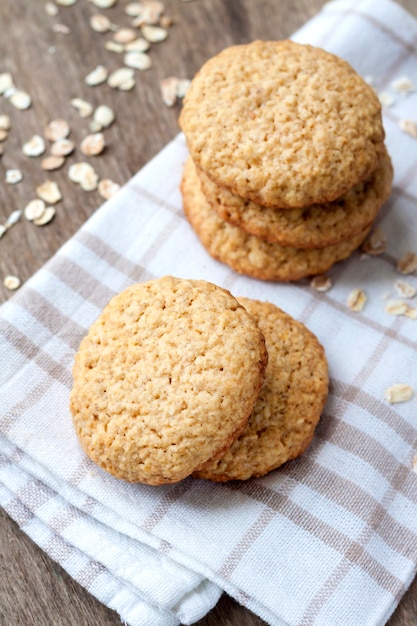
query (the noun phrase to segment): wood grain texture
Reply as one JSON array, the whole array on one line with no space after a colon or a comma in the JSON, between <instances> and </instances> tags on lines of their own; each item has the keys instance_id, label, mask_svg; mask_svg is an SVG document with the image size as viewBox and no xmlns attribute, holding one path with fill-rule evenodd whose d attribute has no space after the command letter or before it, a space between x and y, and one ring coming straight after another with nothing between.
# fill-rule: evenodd
<instances>
[{"instance_id":1,"label":"wood grain texture","mask_svg":"<svg viewBox=\"0 0 417 626\"><path fill-rule=\"evenodd\" d=\"M73 140L78 144L88 131L89 120L83 120L70 105L70 98L81 97L95 105L108 104L116 111L116 123L105 132L108 146L104 154L88 160L93 163L99 175L123 184L178 133L179 104L170 109L162 103L158 80L170 75L189 79L205 60L228 45L259 39L277 39L287 37L320 9L325 0L197 0L187 3L176 0L166 0L166 13L174 19L168 39L152 47L153 68L139 75L135 89L126 93L115 91L106 86L87 87L83 77L100 63L112 70L122 65L120 57L104 49L104 42L109 36L93 32L89 25L89 17L98 11L91 3L81 0L72 7L60 7L58 17L52 18L46 14L43 0L0 0L0 72L10 72L19 88L25 89L34 100L30 110L18 111L0 97L0 113L7 113L12 119L12 127L0 161L0 179L4 179L5 169L19 167L24 173L24 180L14 187L0 182L0 224L15 209L24 207L35 195L36 186L48 178L59 183L64 199L57 206L57 215L52 223L44 227L37 227L22 219L0 241L0 302L11 296L3 286L3 278L8 274L16 274L24 283L74 233L103 201L97 192L84 192L67 178L69 164L84 159L77 149L62 169L48 174L41 171L39 159L29 159L22 154L21 145L35 133L42 134L45 126L51 119L62 117L70 122ZM2 510L0 516L0 626L120 626L119 617L95 600L34 544ZM211 613L198 622L198 626L260 626L265 623L224 595ZM413 583L388 626L417 626L417 582ZM115 7L105 12L115 24L128 25L124 10L127 0L119 0ZM417 16L416 0L400 0L400 4ZM69 35L54 32L53 25L57 23L68 25Z\"/></svg>"}]
</instances>

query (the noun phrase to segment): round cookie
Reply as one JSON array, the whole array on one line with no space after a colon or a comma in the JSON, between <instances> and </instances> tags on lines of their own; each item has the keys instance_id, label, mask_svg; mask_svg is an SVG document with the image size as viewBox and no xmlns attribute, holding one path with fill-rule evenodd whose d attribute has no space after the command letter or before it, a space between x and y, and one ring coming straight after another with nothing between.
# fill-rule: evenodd
<instances>
[{"instance_id":1,"label":"round cookie","mask_svg":"<svg viewBox=\"0 0 417 626\"><path fill-rule=\"evenodd\" d=\"M388 153L384 150L383 156L369 179L356 184L342 196L334 201L323 204L317 204L301 209L275 209L263 206L235 195L211 181L200 169L198 172L204 193L213 208L222 219L240 228L250 234L280 245L301 248L319 248L333 245L359 234L372 225L382 205L390 194L393 176L393 168Z\"/></svg>"},{"instance_id":2,"label":"round cookie","mask_svg":"<svg viewBox=\"0 0 417 626\"><path fill-rule=\"evenodd\" d=\"M258 279L280 281L294 281L312 275L324 273L335 263L348 257L365 239L370 229L336 245L318 249L305 249L281 246L247 234L240 229L222 220L212 208L202 191L201 184L191 159L185 164L181 187L184 211L191 225L208 253L216 259L230 266L235 271Z\"/></svg>"},{"instance_id":3,"label":"round cookie","mask_svg":"<svg viewBox=\"0 0 417 626\"><path fill-rule=\"evenodd\" d=\"M70 402L74 425L82 447L93 461L113 475L124 480L155 485L176 482L189 475L210 459L222 455L244 427L262 386L267 359L264 337L253 319L229 292L207 281L185 280L167 276L163 278L133 285L112 299L82 341L73 366L74 381Z\"/></svg>"},{"instance_id":4,"label":"round cookie","mask_svg":"<svg viewBox=\"0 0 417 626\"><path fill-rule=\"evenodd\" d=\"M227 48L207 61L196 75L185 97L179 121L194 161L217 185L224 186L233 193L262 205L278 208L298 208L335 200L355 184L369 177L379 161L384 137L380 103L373 89L343 60L321 49L287 41L259 41Z\"/></svg>"},{"instance_id":5,"label":"round cookie","mask_svg":"<svg viewBox=\"0 0 417 626\"><path fill-rule=\"evenodd\" d=\"M245 428L222 458L207 464L192 476L219 482L231 480L245 480L252 477L260 477L302 454L310 443L326 401L328 390L328 368L323 348L315 336L307 328L271 303L238 298L240 302L256 320L265 337L269 358L264 385Z\"/></svg>"}]
</instances>

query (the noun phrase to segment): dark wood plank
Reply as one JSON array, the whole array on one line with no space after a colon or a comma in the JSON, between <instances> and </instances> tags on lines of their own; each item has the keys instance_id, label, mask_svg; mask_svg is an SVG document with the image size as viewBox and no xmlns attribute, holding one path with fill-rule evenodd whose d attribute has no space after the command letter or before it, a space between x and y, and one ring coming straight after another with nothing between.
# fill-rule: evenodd
<instances>
[{"instance_id":1,"label":"dark wood plank","mask_svg":"<svg viewBox=\"0 0 417 626\"><path fill-rule=\"evenodd\" d=\"M88 18L97 11L91 3L81 0L72 7L60 8L58 17L52 18L45 13L43 0L3 0L0 4L0 72L11 71L17 86L26 90L32 97L34 103L28 111L17 111L0 97L0 112L12 116L12 128L0 161L1 177L8 168L20 167L24 173L24 180L15 187L0 183L0 224L17 208L22 208L35 194L35 187L47 178L58 182L64 199L57 207L57 216L50 225L40 228L22 220L2 238L0 260L0 303L11 295L2 285L5 274L15 274L25 281L74 233L102 202L97 192L86 193L68 180L67 171L70 164L84 159L78 150L61 170L47 174L41 171L38 159L29 159L22 154L21 147L34 133L42 134L47 122L58 117L66 118L72 127L72 137L78 144L88 131L88 121L81 119L69 103L72 97L83 97L94 105L109 104L116 112L116 123L105 132L108 143L105 153L91 160L101 177L109 177L122 185L170 140L177 134L180 104L171 109L163 105L159 90L159 79L171 75L189 79L206 59L228 45L257 39L286 38L320 9L325 0L257 0L196 0L187 4L176 0L166 0L166 13L174 19L167 41L152 47L153 68L141 74L135 89L129 93L116 92L105 86L90 88L83 83L84 76L101 62L111 70L121 65L120 58L102 47L108 36L92 32ZM0 516L0 624L7 626L74 626L119 625L118 616L95 600L34 544L2 510ZM213 611L199 622L199 626L260 626L265 623L224 595ZM389 626L415 626L417 622L417 585L415 581L390 622ZM126 3L119 1L114 8L104 12L117 24L129 24L123 9ZM65 23L71 31L67 36L53 31L55 23ZM401 4L417 16L416 0L401 0Z\"/></svg>"}]
</instances>

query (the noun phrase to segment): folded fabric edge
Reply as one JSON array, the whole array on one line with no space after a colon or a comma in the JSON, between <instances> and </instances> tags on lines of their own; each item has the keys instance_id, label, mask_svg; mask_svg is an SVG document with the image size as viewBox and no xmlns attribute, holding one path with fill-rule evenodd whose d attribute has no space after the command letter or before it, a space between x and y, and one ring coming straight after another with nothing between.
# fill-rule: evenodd
<instances>
[{"instance_id":1,"label":"folded fabric edge","mask_svg":"<svg viewBox=\"0 0 417 626\"><path fill-rule=\"evenodd\" d=\"M42 542L47 540L51 547L55 546L56 552L41 548L56 562L78 583L102 603L119 614L121 620L130 626L177 626L181 623L175 616L146 602L138 594L134 594L127 586L122 586L118 578L114 577L99 561L94 561L67 542L61 536L56 534L33 513L0 481L0 505L26 535L40 547ZM59 555L69 554L68 559Z\"/></svg>"},{"instance_id":2,"label":"folded fabric edge","mask_svg":"<svg viewBox=\"0 0 417 626\"><path fill-rule=\"evenodd\" d=\"M89 558L101 568L105 569L122 588L130 590L134 597L139 597L148 605L159 611L165 611L179 622L192 623L207 614L217 602L222 591L207 579L197 575L190 570L191 580L183 580L186 575L184 566L161 554L147 544L143 544L143 554L137 553L142 547L141 541L118 532L63 498L54 490L28 471L17 466L10 456L1 451L0 440L0 480L2 485L13 497L13 507L9 504L8 512L20 526L19 519L12 515L14 509L19 514L23 510L32 517L36 517L54 536L56 540L53 545L59 540ZM49 507L46 512L36 506L30 506L31 501L37 502L37 498L30 497L28 502L23 502L14 491L14 486L23 484L36 489L40 499L48 492ZM59 518L65 518L64 512L70 508L70 522L62 526L58 534L49 524L48 517L52 515L50 501L54 501L54 510L59 509ZM155 586L147 579L140 577L138 586L137 576L139 567L143 567L147 572L147 578L157 571L159 576L169 576L168 580L152 581L162 585L163 596L159 600L155 595ZM55 560L55 552L42 545L41 547ZM170 562L171 566L165 568L161 560ZM74 522L84 528L70 528ZM87 540L93 534L95 538L94 542ZM114 567L112 563L116 559L118 564ZM152 562L152 552L156 553ZM27 532L23 524L22 531ZM59 563L65 568L66 563ZM79 582L78 575L74 578ZM22 519L26 522L25 514ZM146 559L151 559L147 564Z\"/></svg>"}]
</instances>

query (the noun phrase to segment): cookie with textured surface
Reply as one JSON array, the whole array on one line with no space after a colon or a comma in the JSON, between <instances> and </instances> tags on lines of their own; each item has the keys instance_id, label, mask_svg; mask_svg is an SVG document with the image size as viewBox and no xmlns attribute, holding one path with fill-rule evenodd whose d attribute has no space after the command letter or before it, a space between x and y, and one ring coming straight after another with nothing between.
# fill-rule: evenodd
<instances>
[{"instance_id":1,"label":"cookie with textured surface","mask_svg":"<svg viewBox=\"0 0 417 626\"><path fill-rule=\"evenodd\" d=\"M367 179L375 169L381 156L384 137L380 103L375 92L346 61L319 48L285 41L259 41L227 48L207 61L195 76L185 97L179 120L193 160L215 183L242 197L263 205L278 208L298 208L334 200L360 181Z\"/></svg>"},{"instance_id":2,"label":"cookie with textured surface","mask_svg":"<svg viewBox=\"0 0 417 626\"><path fill-rule=\"evenodd\" d=\"M73 366L74 381L70 402L74 425L81 444L88 456L101 467L116 477L129 481L156 485L176 482L186 477L209 460L222 455L244 428L262 386L267 358L264 338L255 321L228 291L206 281L186 280L167 276L162 278L133 285L112 299L82 341Z\"/></svg>"},{"instance_id":3,"label":"cookie with textured surface","mask_svg":"<svg viewBox=\"0 0 417 626\"><path fill-rule=\"evenodd\" d=\"M260 205L235 195L211 181L201 170L197 170L201 181L203 192L213 208L222 219L240 228L249 234L254 235L272 243L299 248L319 248L335 245L344 240L354 237L372 225L382 205L388 197L391 191L393 172L391 160L385 149L383 155L375 170L367 180L356 184L343 195L334 201L323 204L316 204L300 209L276 209Z\"/></svg>"},{"instance_id":4,"label":"cookie with textured surface","mask_svg":"<svg viewBox=\"0 0 417 626\"><path fill-rule=\"evenodd\" d=\"M333 265L351 255L361 244L367 236L369 229L352 238L341 242L336 245L317 249L301 249L268 242L255 236L247 234L242 230L222 220L211 206L204 194L193 162L189 159L185 164L181 187L184 211L190 223L203 245L211 256L230 267L235 271L258 279L278 281L295 281L305 277L324 273Z\"/></svg>"},{"instance_id":5,"label":"cookie with textured surface","mask_svg":"<svg viewBox=\"0 0 417 626\"><path fill-rule=\"evenodd\" d=\"M245 429L221 459L207 464L192 476L219 482L231 480L243 480L262 476L303 453L310 443L326 402L328 390L328 368L324 350L314 334L303 325L271 303L241 298L237 299L254 318L265 336L269 357L264 384Z\"/></svg>"}]
</instances>

